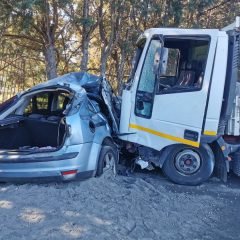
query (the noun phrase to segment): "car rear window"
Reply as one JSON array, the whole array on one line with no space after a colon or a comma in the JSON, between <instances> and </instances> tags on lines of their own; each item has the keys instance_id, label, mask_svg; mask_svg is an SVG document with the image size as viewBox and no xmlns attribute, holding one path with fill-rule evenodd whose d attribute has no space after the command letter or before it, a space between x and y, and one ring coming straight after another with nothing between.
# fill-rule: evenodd
<instances>
[{"instance_id":1,"label":"car rear window","mask_svg":"<svg viewBox=\"0 0 240 240\"><path fill-rule=\"evenodd\" d=\"M9 107L11 106L17 101L18 97L16 94L15 96L14 96L11 98L7 100L1 104L0 105L0 113L4 111Z\"/></svg>"}]
</instances>

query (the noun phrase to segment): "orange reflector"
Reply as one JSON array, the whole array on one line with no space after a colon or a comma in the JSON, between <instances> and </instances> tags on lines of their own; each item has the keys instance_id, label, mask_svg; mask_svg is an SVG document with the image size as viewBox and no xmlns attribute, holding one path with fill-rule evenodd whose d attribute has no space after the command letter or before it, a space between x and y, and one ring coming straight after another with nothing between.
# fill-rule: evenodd
<instances>
[{"instance_id":1,"label":"orange reflector","mask_svg":"<svg viewBox=\"0 0 240 240\"><path fill-rule=\"evenodd\" d=\"M72 174L76 174L77 172L77 170L72 170L68 171L62 172L61 173L63 176Z\"/></svg>"}]
</instances>

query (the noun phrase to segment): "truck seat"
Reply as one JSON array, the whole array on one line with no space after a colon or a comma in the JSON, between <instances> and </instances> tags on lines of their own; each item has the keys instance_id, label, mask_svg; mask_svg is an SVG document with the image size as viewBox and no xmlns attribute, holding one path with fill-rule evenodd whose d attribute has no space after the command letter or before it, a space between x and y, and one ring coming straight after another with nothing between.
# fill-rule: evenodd
<instances>
[{"instance_id":1,"label":"truck seat","mask_svg":"<svg viewBox=\"0 0 240 240\"><path fill-rule=\"evenodd\" d=\"M203 80L204 72L205 61L198 61L198 64L196 74L196 80L194 84L195 87L200 88L202 84Z\"/></svg>"},{"instance_id":2,"label":"truck seat","mask_svg":"<svg viewBox=\"0 0 240 240\"><path fill-rule=\"evenodd\" d=\"M195 80L195 61L193 61L186 64L184 61L183 65L183 68L180 73L178 80L176 84L176 86L192 86Z\"/></svg>"}]
</instances>

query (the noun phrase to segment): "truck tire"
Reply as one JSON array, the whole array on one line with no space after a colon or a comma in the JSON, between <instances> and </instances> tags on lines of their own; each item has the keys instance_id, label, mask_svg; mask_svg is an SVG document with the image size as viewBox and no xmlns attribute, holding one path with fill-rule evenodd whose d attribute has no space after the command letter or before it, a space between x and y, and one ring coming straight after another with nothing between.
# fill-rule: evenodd
<instances>
[{"instance_id":1,"label":"truck tire","mask_svg":"<svg viewBox=\"0 0 240 240\"><path fill-rule=\"evenodd\" d=\"M100 176L107 171L113 171L113 174L116 175L117 171L118 157L117 148L113 145L115 144L107 143L107 145L103 145L101 150L99 158L98 163L96 174L96 176Z\"/></svg>"},{"instance_id":2,"label":"truck tire","mask_svg":"<svg viewBox=\"0 0 240 240\"><path fill-rule=\"evenodd\" d=\"M185 185L198 185L209 179L209 178L213 172L215 160L214 159L214 155L211 149L208 144L203 144L198 148L193 147L182 144L178 144L173 146L164 163L163 167L163 171L166 176L172 181L178 184Z\"/></svg>"}]
</instances>

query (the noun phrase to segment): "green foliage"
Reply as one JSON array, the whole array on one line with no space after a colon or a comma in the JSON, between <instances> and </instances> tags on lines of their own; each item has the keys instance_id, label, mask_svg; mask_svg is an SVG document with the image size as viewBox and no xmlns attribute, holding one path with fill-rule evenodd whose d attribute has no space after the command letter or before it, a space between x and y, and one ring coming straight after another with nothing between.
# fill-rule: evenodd
<instances>
[{"instance_id":1,"label":"green foliage","mask_svg":"<svg viewBox=\"0 0 240 240\"><path fill-rule=\"evenodd\" d=\"M72 0L58 0L58 4L60 8L64 8L69 6L75 2Z\"/></svg>"},{"instance_id":2,"label":"green foliage","mask_svg":"<svg viewBox=\"0 0 240 240\"><path fill-rule=\"evenodd\" d=\"M181 1L175 0L173 0L171 3L171 11L170 9L172 16L173 14L173 26L175 27L179 26L180 23L183 17L183 7L184 7Z\"/></svg>"},{"instance_id":3,"label":"green foliage","mask_svg":"<svg viewBox=\"0 0 240 240\"><path fill-rule=\"evenodd\" d=\"M76 17L75 20L76 23L82 25L83 26L84 25L88 27L92 26L95 22L93 18L90 17L86 18Z\"/></svg>"},{"instance_id":4,"label":"green foliage","mask_svg":"<svg viewBox=\"0 0 240 240\"><path fill-rule=\"evenodd\" d=\"M30 86L38 82L46 80L46 70L47 62L44 55L46 50L50 43L53 44L55 49L54 56L56 60L56 67L59 74L78 70L82 59L83 41L89 41L88 48L89 58L88 63L88 67L93 72L98 74L100 65L101 52L109 47L111 53L108 55L107 76L113 81L119 81L118 77L122 74L126 78L130 71L131 61L137 38L146 28L155 27L220 28L228 24L233 21L236 15L240 15L240 4L238 0L225 1L209 0L103 0L102 12L103 16L102 22L99 16L100 0L91 0L87 1L88 10L86 15L83 14L84 0L23 0L19 1L11 0L0 0L0 37L1 47L6 50L0 52L0 59L12 62L7 58L14 52L13 56L25 56L17 60L24 71L17 70L19 73L24 72L26 86ZM99 34L99 27L101 22L104 26L105 46ZM7 79L17 76L15 69L11 74L7 72ZM111 36L113 36L113 43L111 49L109 44ZM1 32L7 33L8 36L2 37ZM12 67L15 63L10 64ZM123 69L119 67L123 65Z\"/></svg>"}]
</instances>

